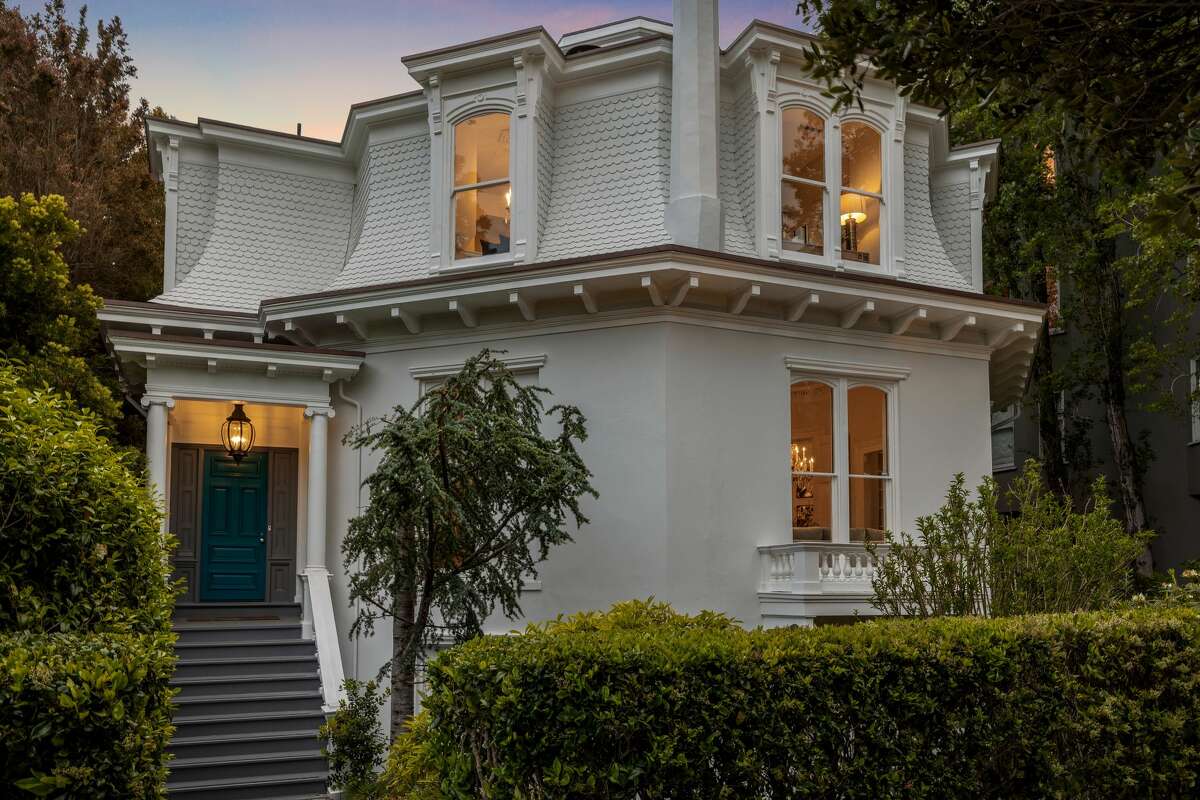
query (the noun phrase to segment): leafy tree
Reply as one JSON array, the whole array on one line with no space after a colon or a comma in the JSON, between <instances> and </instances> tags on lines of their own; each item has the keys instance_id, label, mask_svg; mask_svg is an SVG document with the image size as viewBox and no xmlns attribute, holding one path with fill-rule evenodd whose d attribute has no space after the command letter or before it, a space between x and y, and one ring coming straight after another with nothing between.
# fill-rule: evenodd
<instances>
[{"instance_id":1,"label":"leafy tree","mask_svg":"<svg viewBox=\"0 0 1200 800\"><path fill-rule=\"evenodd\" d=\"M585 419L576 407L557 405L544 411L541 387L522 386L501 361L486 349L466 363L459 373L425 394L410 408L396 407L389 416L370 421L346 436L346 444L380 452L381 462L366 482L370 502L361 515L351 521L341 550L350 580L350 598L361 605L351 633L371 634L378 619L392 622L393 652L390 662L393 736L413 714L418 653L447 637L459 642L480 634L482 622L498 607L510 619L520 614L519 586L547 556L550 546L569 541L568 518L577 526L587 523L578 503L585 494L595 496L588 471L575 448L586 436ZM548 437L540 430L549 417L560 430Z\"/></svg>"},{"instance_id":2,"label":"leafy tree","mask_svg":"<svg viewBox=\"0 0 1200 800\"><path fill-rule=\"evenodd\" d=\"M19 8L0 0L0 195L63 195L81 228L79 235L63 247L73 282L90 284L101 297L146 300L161 289L163 221L163 195L149 171L143 127L149 104L130 102L130 80L137 75L120 18L97 22L94 37L89 30L86 6L81 7L76 24L67 19L64 0L50 0L41 12L24 17Z\"/></svg>"},{"instance_id":3,"label":"leafy tree","mask_svg":"<svg viewBox=\"0 0 1200 800\"><path fill-rule=\"evenodd\" d=\"M990 476L979 486L977 500L969 499L961 472L952 482L943 505L935 514L917 519L920 536L887 533L887 555L873 579L874 605L885 614L896 616L1008 616L1032 613L1056 613L1109 608L1128 596L1131 586L1130 564L1153 534L1142 531L1130 533L1109 513L1109 501L1102 478L1093 483L1090 499L1081 510L1046 487L1038 464L1030 460L1006 492L1016 512L1009 517L998 512L999 491Z\"/></svg>"},{"instance_id":4,"label":"leafy tree","mask_svg":"<svg viewBox=\"0 0 1200 800\"><path fill-rule=\"evenodd\" d=\"M1174 163L1184 179L1156 198L1157 222L1173 218L1189 237L1196 238L1200 216L1200 84L1193 78L1200 73L1200 4L1187 0L967 0L961 2L878 0L799 0L796 11L818 25L825 36L807 50L815 75L828 81L830 92L843 103L856 102L869 66L860 54L870 52L870 67L923 103L958 110L967 95L992 108L1007 121L1019 121L1034 113L1057 115L1072 122L1065 132L1082 150L1095 150L1103 161L1122 165L1127 176L1148 169L1164 157Z\"/></svg>"},{"instance_id":5,"label":"leafy tree","mask_svg":"<svg viewBox=\"0 0 1200 800\"><path fill-rule=\"evenodd\" d=\"M112 395L82 354L97 335L96 311L101 303L88 286L72 284L60 249L79 235L79 225L67 215L66 201L57 194L38 199L27 193L18 200L0 196L0 355L27 363L28 370L22 373L33 386L47 385L70 396L82 406L110 419L119 412Z\"/></svg>"}]
</instances>

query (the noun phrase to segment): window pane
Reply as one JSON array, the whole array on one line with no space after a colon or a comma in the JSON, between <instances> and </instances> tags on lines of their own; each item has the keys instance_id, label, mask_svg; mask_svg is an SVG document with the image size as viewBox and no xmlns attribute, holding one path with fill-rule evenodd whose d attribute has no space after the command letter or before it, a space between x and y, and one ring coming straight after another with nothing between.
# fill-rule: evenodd
<instances>
[{"instance_id":1,"label":"window pane","mask_svg":"<svg viewBox=\"0 0 1200 800\"><path fill-rule=\"evenodd\" d=\"M508 177L509 147L509 114L493 113L472 117L454 126L455 165L455 187Z\"/></svg>"},{"instance_id":2,"label":"window pane","mask_svg":"<svg viewBox=\"0 0 1200 800\"><path fill-rule=\"evenodd\" d=\"M880 204L877 198L844 191L841 196L839 221L841 232L841 256L844 260L872 264L880 264Z\"/></svg>"},{"instance_id":3,"label":"window pane","mask_svg":"<svg viewBox=\"0 0 1200 800\"><path fill-rule=\"evenodd\" d=\"M455 259L509 252L510 227L509 210L510 186L506 183L475 190L469 190L456 193L454 197L455 211Z\"/></svg>"},{"instance_id":4,"label":"window pane","mask_svg":"<svg viewBox=\"0 0 1200 800\"><path fill-rule=\"evenodd\" d=\"M887 529L886 511L889 480L873 478L850 478L850 542L875 541L883 541L883 532Z\"/></svg>"},{"instance_id":5,"label":"window pane","mask_svg":"<svg viewBox=\"0 0 1200 800\"><path fill-rule=\"evenodd\" d=\"M833 472L833 390L828 384L812 381L794 383L791 388L791 438L793 471L826 473Z\"/></svg>"},{"instance_id":6,"label":"window pane","mask_svg":"<svg viewBox=\"0 0 1200 800\"><path fill-rule=\"evenodd\" d=\"M847 398L848 414L850 474L863 475L888 475L887 440L887 397L885 391L872 387L856 387L849 390Z\"/></svg>"},{"instance_id":7,"label":"window pane","mask_svg":"<svg viewBox=\"0 0 1200 800\"><path fill-rule=\"evenodd\" d=\"M993 429L991 433L992 451L992 471L1014 468L1015 464L1015 430L1011 423L1004 427Z\"/></svg>"},{"instance_id":8,"label":"window pane","mask_svg":"<svg viewBox=\"0 0 1200 800\"><path fill-rule=\"evenodd\" d=\"M832 478L806 475L794 475L792 479L792 529L794 541L832 541Z\"/></svg>"},{"instance_id":9,"label":"window pane","mask_svg":"<svg viewBox=\"0 0 1200 800\"><path fill-rule=\"evenodd\" d=\"M798 108L790 108L783 111L782 135L783 172L788 175L816 181L824 181L824 120L814 113Z\"/></svg>"},{"instance_id":10,"label":"window pane","mask_svg":"<svg viewBox=\"0 0 1200 800\"><path fill-rule=\"evenodd\" d=\"M784 181L781 188L781 212L783 249L815 255L823 255L823 187Z\"/></svg>"},{"instance_id":11,"label":"window pane","mask_svg":"<svg viewBox=\"0 0 1200 800\"><path fill-rule=\"evenodd\" d=\"M859 122L846 122L841 126L842 136L842 187L881 194L882 188L881 159L881 138L879 133L867 124Z\"/></svg>"}]
</instances>

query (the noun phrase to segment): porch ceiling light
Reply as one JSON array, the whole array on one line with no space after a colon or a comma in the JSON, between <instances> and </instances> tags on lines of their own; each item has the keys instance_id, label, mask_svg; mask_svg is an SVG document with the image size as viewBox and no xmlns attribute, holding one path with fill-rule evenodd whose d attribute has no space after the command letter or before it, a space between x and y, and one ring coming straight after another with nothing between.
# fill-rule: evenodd
<instances>
[{"instance_id":1,"label":"porch ceiling light","mask_svg":"<svg viewBox=\"0 0 1200 800\"><path fill-rule=\"evenodd\" d=\"M227 452L237 464L250 452L253 446L255 435L254 426L244 410L244 403L234 403L234 408L232 412L227 418L221 429L221 440Z\"/></svg>"}]
</instances>

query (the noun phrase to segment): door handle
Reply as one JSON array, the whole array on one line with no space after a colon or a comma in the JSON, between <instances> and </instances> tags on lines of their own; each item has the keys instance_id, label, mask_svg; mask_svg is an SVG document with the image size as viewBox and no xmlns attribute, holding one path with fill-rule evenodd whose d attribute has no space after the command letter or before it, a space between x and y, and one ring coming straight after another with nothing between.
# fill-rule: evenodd
<instances>
[{"instance_id":1,"label":"door handle","mask_svg":"<svg viewBox=\"0 0 1200 800\"><path fill-rule=\"evenodd\" d=\"M262 534L260 534L258 541L259 545L265 543L265 536Z\"/></svg>"}]
</instances>

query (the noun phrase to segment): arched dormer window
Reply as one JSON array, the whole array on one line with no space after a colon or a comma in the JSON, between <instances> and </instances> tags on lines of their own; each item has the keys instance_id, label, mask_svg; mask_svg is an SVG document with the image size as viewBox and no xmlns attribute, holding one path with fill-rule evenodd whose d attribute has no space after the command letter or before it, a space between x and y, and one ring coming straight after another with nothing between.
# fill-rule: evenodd
<instances>
[{"instance_id":1,"label":"arched dormer window","mask_svg":"<svg viewBox=\"0 0 1200 800\"><path fill-rule=\"evenodd\" d=\"M781 240L784 250L818 256L824 255L824 230L826 183L825 160L825 119L805 108L786 108L782 114Z\"/></svg>"},{"instance_id":2,"label":"arched dormer window","mask_svg":"<svg viewBox=\"0 0 1200 800\"><path fill-rule=\"evenodd\" d=\"M508 113L495 112L472 116L454 125L454 173L452 195L454 226L454 259L463 259L508 253L510 249L511 225L511 181L509 169L510 139L510 117Z\"/></svg>"},{"instance_id":3,"label":"arched dormer window","mask_svg":"<svg viewBox=\"0 0 1200 800\"><path fill-rule=\"evenodd\" d=\"M882 171L881 136L875 128L861 121L846 121L841 126L841 186L839 210L839 223L841 242L841 256L843 260L875 265L880 264L882 227L881 216L883 176Z\"/></svg>"}]
</instances>

